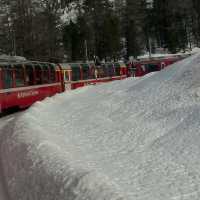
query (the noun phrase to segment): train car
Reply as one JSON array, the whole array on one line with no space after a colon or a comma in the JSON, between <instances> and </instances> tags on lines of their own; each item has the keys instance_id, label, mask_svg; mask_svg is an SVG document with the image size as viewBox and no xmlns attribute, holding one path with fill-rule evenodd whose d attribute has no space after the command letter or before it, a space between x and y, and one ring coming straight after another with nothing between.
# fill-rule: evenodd
<instances>
[{"instance_id":1,"label":"train car","mask_svg":"<svg viewBox=\"0 0 200 200\"><path fill-rule=\"evenodd\" d=\"M25 108L33 104L34 102L43 100L46 96L47 97L54 95L63 91L64 89L62 82L62 79L60 67L54 64L50 63L34 62L26 61L24 62L0 62L0 112L12 108Z\"/></svg>"},{"instance_id":2,"label":"train car","mask_svg":"<svg viewBox=\"0 0 200 200\"><path fill-rule=\"evenodd\" d=\"M152 59L139 61L133 62L128 64L128 76L140 77L152 72L159 71L176 62L183 59L182 57L170 57L172 58L155 59L157 58Z\"/></svg>"},{"instance_id":3,"label":"train car","mask_svg":"<svg viewBox=\"0 0 200 200\"><path fill-rule=\"evenodd\" d=\"M95 67L94 63L62 63L60 65L64 79L65 86L65 90L70 90L74 89L88 85L93 85L101 83L106 82L123 79L127 77L127 68L125 64L121 63L105 63Z\"/></svg>"},{"instance_id":4,"label":"train car","mask_svg":"<svg viewBox=\"0 0 200 200\"><path fill-rule=\"evenodd\" d=\"M151 72L158 71L179 60L184 59L181 57L172 57L174 58L154 59L134 62L126 66L123 62L105 63L97 66L93 63L64 63L56 65L51 63L47 63L28 61L0 61L0 113L4 110L11 108L25 108L33 104L34 102L43 100L45 98L64 91L79 88L88 85L95 85L101 83L117 80L121 80L130 76L143 76Z\"/></svg>"}]
</instances>

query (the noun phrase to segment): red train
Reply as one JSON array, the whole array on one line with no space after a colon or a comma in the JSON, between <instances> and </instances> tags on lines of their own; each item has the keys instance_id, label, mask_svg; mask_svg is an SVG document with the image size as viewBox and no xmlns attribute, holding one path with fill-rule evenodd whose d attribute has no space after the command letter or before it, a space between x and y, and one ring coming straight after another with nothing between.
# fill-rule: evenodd
<instances>
[{"instance_id":1,"label":"red train","mask_svg":"<svg viewBox=\"0 0 200 200\"><path fill-rule=\"evenodd\" d=\"M99 66L95 66L94 63L88 63L54 64L50 63L26 61L20 62L0 62L0 113L4 110L12 108L25 108L33 104L34 102L43 100L45 98L64 91L74 89L88 85L92 85L100 83L105 82L116 80L120 80L132 76L142 76L146 74L154 71L158 71L173 63L182 58L175 58L171 59L153 60L144 61L140 61L132 63L126 66L125 64L120 62L112 63L106 63Z\"/></svg>"},{"instance_id":2,"label":"red train","mask_svg":"<svg viewBox=\"0 0 200 200\"><path fill-rule=\"evenodd\" d=\"M129 76L140 77L152 72L159 71L176 62L184 58L182 57L178 56L180 57L175 57L159 59L151 59L129 63L128 68L128 74Z\"/></svg>"},{"instance_id":3,"label":"red train","mask_svg":"<svg viewBox=\"0 0 200 200\"><path fill-rule=\"evenodd\" d=\"M95 66L94 63L76 63L66 64L64 63L59 65L62 71L65 88L65 90L69 90L74 89L88 85L92 85L100 83L105 82L116 80L120 80L126 78L127 76L127 67L125 64L118 62L120 63L107 63L103 64L100 66Z\"/></svg>"},{"instance_id":4,"label":"red train","mask_svg":"<svg viewBox=\"0 0 200 200\"><path fill-rule=\"evenodd\" d=\"M51 96L57 93L64 91L62 84L62 80L61 71L60 67L54 64L49 63L33 62L12 62L14 63L1 62L0 65L0 111L5 110L11 108L23 108L27 107L31 105L35 102L43 99L48 96Z\"/></svg>"}]
</instances>

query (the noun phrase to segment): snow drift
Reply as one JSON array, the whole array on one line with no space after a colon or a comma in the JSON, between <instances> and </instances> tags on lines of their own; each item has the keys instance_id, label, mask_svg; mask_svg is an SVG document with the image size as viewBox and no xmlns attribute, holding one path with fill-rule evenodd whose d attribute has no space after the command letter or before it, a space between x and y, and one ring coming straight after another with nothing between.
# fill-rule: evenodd
<instances>
[{"instance_id":1,"label":"snow drift","mask_svg":"<svg viewBox=\"0 0 200 200\"><path fill-rule=\"evenodd\" d=\"M200 55L198 54L176 64L162 71L140 79L130 79L97 86L92 86L59 95L36 104L25 112L9 119L9 123L3 126L0 121L1 169L6 187L6 192L11 200L39 200L54 200L58 199L75 200L89 199L100 200L116 200L120 199L145 200L167 200L171 199L182 200L199 200L200 196L200 67Z\"/></svg>"}]
</instances>

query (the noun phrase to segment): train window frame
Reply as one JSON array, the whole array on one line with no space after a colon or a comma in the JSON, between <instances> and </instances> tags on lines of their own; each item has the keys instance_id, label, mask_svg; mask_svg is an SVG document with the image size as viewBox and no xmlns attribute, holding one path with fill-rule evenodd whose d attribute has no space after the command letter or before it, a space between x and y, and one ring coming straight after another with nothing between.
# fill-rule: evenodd
<instances>
[{"instance_id":1,"label":"train window frame","mask_svg":"<svg viewBox=\"0 0 200 200\"><path fill-rule=\"evenodd\" d=\"M115 71L114 66L112 63L107 63L108 75L108 77L111 77L115 75Z\"/></svg>"},{"instance_id":2,"label":"train window frame","mask_svg":"<svg viewBox=\"0 0 200 200\"><path fill-rule=\"evenodd\" d=\"M108 69L106 64L102 64L101 68L102 67L103 74L103 78L106 77L108 77Z\"/></svg>"},{"instance_id":3,"label":"train window frame","mask_svg":"<svg viewBox=\"0 0 200 200\"><path fill-rule=\"evenodd\" d=\"M91 79L95 79L95 71L96 69L94 65L91 65L90 68L90 73L89 78Z\"/></svg>"},{"instance_id":4,"label":"train window frame","mask_svg":"<svg viewBox=\"0 0 200 200\"><path fill-rule=\"evenodd\" d=\"M57 79L56 74L56 70L55 65L50 63L49 65L48 63L49 67L49 83L56 83Z\"/></svg>"},{"instance_id":5,"label":"train window frame","mask_svg":"<svg viewBox=\"0 0 200 200\"><path fill-rule=\"evenodd\" d=\"M43 63L41 64L40 64L42 68L42 77L43 75L42 79L42 83L44 84L48 84L50 81L50 68L48 64L44 63Z\"/></svg>"},{"instance_id":6,"label":"train window frame","mask_svg":"<svg viewBox=\"0 0 200 200\"><path fill-rule=\"evenodd\" d=\"M13 70L10 64L4 64L6 65L2 65L2 88L4 89L8 89L13 88L13 81L14 83L13 78ZM5 72L11 72L10 78L9 81L10 82L5 83ZM9 83L9 86L8 84Z\"/></svg>"},{"instance_id":7,"label":"train window frame","mask_svg":"<svg viewBox=\"0 0 200 200\"><path fill-rule=\"evenodd\" d=\"M70 81L70 71L68 70L64 70L64 81Z\"/></svg>"},{"instance_id":8,"label":"train window frame","mask_svg":"<svg viewBox=\"0 0 200 200\"><path fill-rule=\"evenodd\" d=\"M84 80L88 80L90 77L90 68L89 64L85 63L83 63L82 65L81 63L82 73L82 79Z\"/></svg>"},{"instance_id":9,"label":"train window frame","mask_svg":"<svg viewBox=\"0 0 200 200\"><path fill-rule=\"evenodd\" d=\"M70 64L72 72L72 78L71 76L72 81L80 81L81 79L81 69L79 64Z\"/></svg>"},{"instance_id":10,"label":"train window frame","mask_svg":"<svg viewBox=\"0 0 200 200\"><path fill-rule=\"evenodd\" d=\"M120 76L121 75L120 71L121 73L121 67L119 63L114 63L115 75L116 76Z\"/></svg>"},{"instance_id":11,"label":"train window frame","mask_svg":"<svg viewBox=\"0 0 200 200\"><path fill-rule=\"evenodd\" d=\"M25 77L26 85L29 86L35 85L35 70L34 65L30 64L31 63L27 63L24 65L25 69ZM32 70L30 70L31 67Z\"/></svg>"},{"instance_id":12,"label":"train window frame","mask_svg":"<svg viewBox=\"0 0 200 200\"><path fill-rule=\"evenodd\" d=\"M43 80L42 66L38 63L34 63L34 67L35 81L35 85L41 85L43 82L42 78Z\"/></svg>"},{"instance_id":13,"label":"train window frame","mask_svg":"<svg viewBox=\"0 0 200 200\"><path fill-rule=\"evenodd\" d=\"M159 64L157 63L149 63L148 66L148 73L159 71Z\"/></svg>"},{"instance_id":14,"label":"train window frame","mask_svg":"<svg viewBox=\"0 0 200 200\"><path fill-rule=\"evenodd\" d=\"M102 65L101 65L96 68L97 72L97 77L100 78L104 78L105 76L104 75L104 71Z\"/></svg>"},{"instance_id":15,"label":"train window frame","mask_svg":"<svg viewBox=\"0 0 200 200\"><path fill-rule=\"evenodd\" d=\"M26 86L25 79L25 74L24 65L22 64L13 64L14 75L14 79L15 87L24 87Z\"/></svg>"}]
</instances>

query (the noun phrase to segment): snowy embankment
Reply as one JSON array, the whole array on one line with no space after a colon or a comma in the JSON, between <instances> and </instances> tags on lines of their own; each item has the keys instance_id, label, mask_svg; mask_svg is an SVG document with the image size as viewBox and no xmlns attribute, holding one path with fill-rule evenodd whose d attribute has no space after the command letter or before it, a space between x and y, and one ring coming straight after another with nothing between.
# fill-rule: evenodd
<instances>
[{"instance_id":1,"label":"snowy embankment","mask_svg":"<svg viewBox=\"0 0 200 200\"><path fill-rule=\"evenodd\" d=\"M11 200L62 200L80 200L84 199L99 200L129 199L134 200L167 200L171 199L190 200L200 200L200 194L200 70L200 55L198 54L176 64L158 73L136 80L130 79L97 86L92 86L59 95L36 104L24 113L12 118L8 124L2 127L0 121L1 162L8 195Z\"/></svg>"}]
</instances>

